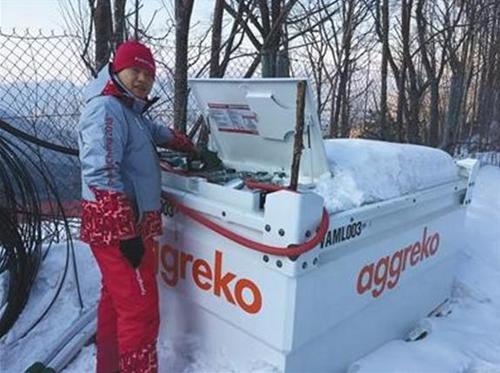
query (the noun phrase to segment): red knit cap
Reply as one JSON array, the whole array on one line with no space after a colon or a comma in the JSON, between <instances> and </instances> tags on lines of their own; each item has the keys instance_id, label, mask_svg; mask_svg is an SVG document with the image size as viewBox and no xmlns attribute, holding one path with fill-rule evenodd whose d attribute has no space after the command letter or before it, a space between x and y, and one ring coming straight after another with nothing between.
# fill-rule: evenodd
<instances>
[{"instance_id":1,"label":"red knit cap","mask_svg":"<svg viewBox=\"0 0 500 373\"><path fill-rule=\"evenodd\" d=\"M149 48L137 41L130 40L132 41L127 41L119 45L116 51L112 64L112 71L116 73L124 69L134 67L141 68L147 70L154 76L155 74L155 62L152 54Z\"/></svg>"}]
</instances>

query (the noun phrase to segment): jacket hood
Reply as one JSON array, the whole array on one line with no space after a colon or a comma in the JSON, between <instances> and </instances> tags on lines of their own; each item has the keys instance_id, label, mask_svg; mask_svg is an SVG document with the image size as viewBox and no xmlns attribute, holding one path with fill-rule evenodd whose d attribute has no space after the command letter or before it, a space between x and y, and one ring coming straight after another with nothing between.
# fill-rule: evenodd
<instances>
[{"instance_id":1,"label":"jacket hood","mask_svg":"<svg viewBox=\"0 0 500 373\"><path fill-rule=\"evenodd\" d=\"M107 64L100 70L96 78L90 82L84 91L84 95L85 103L96 97L101 95L106 85L111 78L110 71L110 64Z\"/></svg>"},{"instance_id":2,"label":"jacket hood","mask_svg":"<svg viewBox=\"0 0 500 373\"><path fill-rule=\"evenodd\" d=\"M111 95L119 98L131 109L138 113L143 113L156 102L158 98L149 99L144 100L137 97L127 90L117 78L111 74L111 65L107 63L99 72L96 78L90 82L84 92L84 98L86 103L96 97L104 95ZM105 90L111 83L117 88L113 90L116 93L106 93Z\"/></svg>"}]
</instances>

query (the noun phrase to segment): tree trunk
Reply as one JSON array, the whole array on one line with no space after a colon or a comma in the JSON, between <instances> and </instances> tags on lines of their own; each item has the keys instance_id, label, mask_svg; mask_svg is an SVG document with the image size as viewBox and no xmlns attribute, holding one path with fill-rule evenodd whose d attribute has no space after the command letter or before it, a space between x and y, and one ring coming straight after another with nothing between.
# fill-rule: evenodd
<instances>
[{"instance_id":1,"label":"tree trunk","mask_svg":"<svg viewBox=\"0 0 500 373\"><path fill-rule=\"evenodd\" d=\"M416 144L420 144L419 124L420 102L420 95L414 83L410 83L411 87L409 97L409 113L407 123L407 139L409 143Z\"/></svg>"},{"instance_id":2,"label":"tree trunk","mask_svg":"<svg viewBox=\"0 0 500 373\"><path fill-rule=\"evenodd\" d=\"M351 53L351 47L354 27L353 22L354 0L349 0L344 3L345 8L344 9L345 14L343 26L342 45L342 57L341 70L339 76L339 80L338 89L335 106L334 121L340 129L340 137L347 137L349 133L349 127L347 111L348 99L349 101L348 89L349 79L351 75L349 70L352 68Z\"/></svg>"},{"instance_id":3,"label":"tree trunk","mask_svg":"<svg viewBox=\"0 0 500 373\"><path fill-rule=\"evenodd\" d=\"M439 148L450 151L454 144L450 141L454 138L454 133L459 122L460 118L461 106L464 94L464 74L463 67L462 67L452 74L448 106L448 110L445 124L443 129L442 140L440 147Z\"/></svg>"},{"instance_id":4,"label":"tree trunk","mask_svg":"<svg viewBox=\"0 0 500 373\"><path fill-rule=\"evenodd\" d=\"M483 39L487 45L485 55L486 56L483 64L480 88L480 97L478 113L479 130L482 146L486 147L490 146L490 132L492 124L500 122L498 106L500 103L500 45L500 20L497 18L500 17L500 4L495 2L487 14L491 20L484 32Z\"/></svg>"},{"instance_id":5,"label":"tree trunk","mask_svg":"<svg viewBox=\"0 0 500 373\"><path fill-rule=\"evenodd\" d=\"M112 25L112 17L110 0L97 0L94 15L95 37L96 44L95 45L95 52L96 70L98 71L109 62L111 51Z\"/></svg>"},{"instance_id":6,"label":"tree trunk","mask_svg":"<svg viewBox=\"0 0 500 373\"><path fill-rule=\"evenodd\" d=\"M264 25L268 24L270 27L267 31L266 37L270 37L269 41L261 51L262 59L262 77L276 77L278 72L277 68L278 60L278 51L281 39L281 26L276 28L274 26L283 21L279 19L281 11L281 0L271 0L271 11L270 15L265 1L259 1L262 18L266 17L270 17L270 22L263 22ZM271 31L274 27L275 31L270 35Z\"/></svg>"},{"instance_id":7,"label":"tree trunk","mask_svg":"<svg viewBox=\"0 0 500 373\"><path fill-rule=\"evenodd\" d=\"M399 90L397 109L397 141L401 142L405 139L404 132L405 125L404 121L405 117L404 114L407 110L406 105L406 80L408 69L408 64L411 62L407 59L410 54L409 50L410 36L411 6L408 0L402 0L401 11L401 27L403 55L398 84L398 92Z\"/></svg>"},{"instance_id":8,"label":"tree trunk","mask_svg":"<svg viewBox=\"0 0 500 373\"><path fill-rule=\"evenodd\" d=\"M426 72L427 77L429 81L430 93L430 118L428 126L428 134L426 137L425 142L431 146L436 147L439 145L439 117L440 113L439 106L439 86L440 80L437 73L435 63L435 58L431 56L428 50L427 29L427 25L428 23L424 15L424 7L426 3L426 0L418 0L416 10L416 16L418 37L420 52L422 58L422 62Z\"/></svg>"},{"instance_id":9,"label":"tree trunk","mask_svg":"<svg viewBox=\"0 0 500 373\"><path fill-rule=\"evenodd\" d=\"M188 68L188 46L190 19L194 0L175 0L175 7L176 29L176 47L175 70L174 97L174 124L175 128L186 134L186 126L188 94L187 80Z\"/></svg>"},{"instance_id":10,"label":"tree trunk","mask_svg":"<svg viewBox=\"0 0 500 373\"><path fill-rule=\"evenodd\" d=\"M221 48L222 32L222 24L225 0L216 0L215 2L213 19L212 26L211 52L210 61L210 68L209 73L210 77L221 77L220 64L219 64Z\"/></svg>"},{"instance_id":11,"label":"tree trunk","mask_svg":"<svg viewBox=\"0 0 500 373\"><path fill-rule=\"evenodd\" d=\"M134 38L135 40L139 40L139 18L140 4L140 0L135 0L134 23L134 31L133 29L134 34Z\"/></svg>"},{"instance_id":12,"label":"tree trunk","mask_svg":"<svg viewBox=\"0 0 500 373\"><path fill-rule=\"evenodd\" d=\"M439 120L440 116L439 103L439 82L437 79L433 79L430 84L430 98L431 102L430 112L429 131L427 143L433 147L437 147L439 144Z\"/></svg>"},{"instance_id":13,"label":"tree trunk","mask_svg":"<svg viewBox=\"0 0 500 373\"><path fill-rule=\"evenodd\" d=\"M387 109L387 90L388 68L389 42L389 9L388 0L382 0L381 13L381 23L382 45L381 77L380 111L380 126L381 138L388 141L389 137L387 118L388 107Z\"/></svg>"},{"instance_id":14,"label":"tree trunk","mask_svg":"<svg viewBox=\"0 0 500 373\"><path fill-rule=\"evenodd\" d=\"M113 14L114 22L114 26L113 43L114 49L124 41L125 37L125 10L126 0L114 0L114 10Z\"/></svg>"},{"instance_id":15,"label":"tree trunk","mask_svg":"<svg viewBox=\"0 0 500 373\"><path fill-rule=\"evenodd\" d=\"M337 99L336 95L338 82L337 83L338 79L330 83L333 85L332 89L331 102L330 114L329 123L329 138L334 138L338 137L339 128L338 124L338 120L335 117L335 113L338 111L336 110L337 104L336 106Z\"/></svg>"}]
</instances>

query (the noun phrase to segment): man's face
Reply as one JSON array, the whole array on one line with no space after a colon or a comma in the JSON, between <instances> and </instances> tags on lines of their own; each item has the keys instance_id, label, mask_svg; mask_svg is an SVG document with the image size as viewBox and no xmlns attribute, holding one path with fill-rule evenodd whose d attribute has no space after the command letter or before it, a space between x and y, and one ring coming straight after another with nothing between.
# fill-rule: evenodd
<instances>
[{"instance_id":1,"label":"man's face","mask_svg":"<svg viewBox=\"0 0 500 373\"><path fill-rule=\"evenodd\" d=\"M151 91L154 81L154 76L147 70L140 68L132 67L121 70L118 74L120 81L124 84L126 88L130 91L136 96L142 99L146 99Z\"/></svg>"}]
</instances>

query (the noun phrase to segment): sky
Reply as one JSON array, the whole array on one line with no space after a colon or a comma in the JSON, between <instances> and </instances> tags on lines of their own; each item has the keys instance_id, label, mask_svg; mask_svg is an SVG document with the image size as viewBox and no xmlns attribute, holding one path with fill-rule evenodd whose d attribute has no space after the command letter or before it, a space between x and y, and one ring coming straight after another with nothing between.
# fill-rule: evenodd
<instances>
[{"instance_id":1,"label":"sky","mask_svg":"<svg viewBox=\"0 0 500 373\"><path fill-rule=\"evenodd\" d=\"M14 28L23 30L27 28L36 30L40 29L44 31L61 31L65 29L65 23L61 13L60 0L0 0L0 28L8 30ZM213 0L195 0L192 18L193 21L209 22L213 4ZM157 9L162 7L162 0L143 0L144 5L143 10L145 15L150 15ZM161 18L156 22L161 23ZM145 19L150 18L146 16ZM164 2L169 3L167 0Z\"/></svg>"},{"instance_id":2,"label":"sky","mask_svg":"<svg viewBox=\"0 0 500 373\"><path fill-rule=\"evenodd\" d=\"M64 21L61 17L61 13L58 0L0 0L0 25L2 29L10 29L14 28L19 29L32 28L30 29L55 30L63 30L65 25Z\"/></svg>"}]
</instances>

